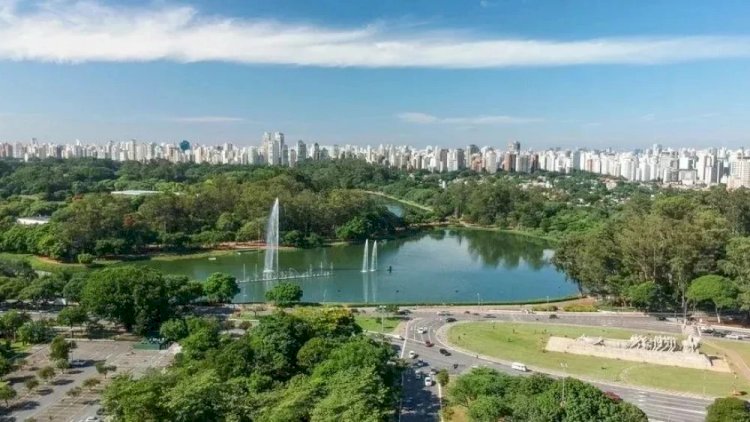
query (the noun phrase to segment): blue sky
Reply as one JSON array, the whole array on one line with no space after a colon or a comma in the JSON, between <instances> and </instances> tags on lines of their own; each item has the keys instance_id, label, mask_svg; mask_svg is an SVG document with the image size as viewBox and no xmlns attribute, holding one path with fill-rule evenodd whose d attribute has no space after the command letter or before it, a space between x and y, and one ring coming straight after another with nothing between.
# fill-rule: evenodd
<instances>
[{"instance_id":1,"label":"blue sky","mask_svg":"<svg viewBox=\"0 0 750 422\"><path fill-rule=\"evenodd\" d=\"M288 139L353 144L406 143L414 145L504 145L512 138L531 148L578 146L636 148L657 142L675 146L750 146L750 1L576 1L506 0L462 1L413 0L407 1L302 0L174 2L48 1L0 0L0 141L38 139L62 142L140 139L160 142L187 139L203 143L257 144L263 130L284 130Z\"/></svg>"}]
</instances>

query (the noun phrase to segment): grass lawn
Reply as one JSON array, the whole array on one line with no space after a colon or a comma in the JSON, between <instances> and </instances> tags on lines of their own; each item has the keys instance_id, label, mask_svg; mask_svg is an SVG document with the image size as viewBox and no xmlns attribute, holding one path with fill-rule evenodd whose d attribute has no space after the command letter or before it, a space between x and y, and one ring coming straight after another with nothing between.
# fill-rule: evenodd
<instances>
[{"instance_id":1,"label":"grass lawn","mask_svg":"<svg viewBox=\"0 0 750 422\"><path fill-rule=\"evenodd\" d=\"M383 329L385 333L392 333L401 320L397 318L390 317L386 317L381 327L380 317L362 316L356 315L355 318L356 323L364 330L368 331L379 332Z\"/></svg>"},{"instance_id":2,"label":"grass lawn","mask_svg":"<svg viewBox=\"0 0 750 422\"><path fill-rule=\"evenodd\" d=\"M750 392L750 382L740 377L736 380L733 374L666 366L571 354L543 351L550 335L573 338L583 335L625 339L635 332L622 329L598 327L579 327L556 325L545 325L514 323L496 323L474 323L458 324L451 328L448 334L450 342L460 347L486 355L561 372L561 362L567 364L567 373L573 376L579 375L612 382L620 382L670 390L720 396L730 395L735 381L738 390Z\"/></svg>"}]
</instances>

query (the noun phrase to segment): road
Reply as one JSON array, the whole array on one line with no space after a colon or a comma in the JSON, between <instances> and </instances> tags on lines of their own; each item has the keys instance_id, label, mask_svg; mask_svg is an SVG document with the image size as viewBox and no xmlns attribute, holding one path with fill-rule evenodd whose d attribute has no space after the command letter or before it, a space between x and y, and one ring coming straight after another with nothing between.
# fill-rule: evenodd
<instances>
[{"instance_id":1,"label":"road","mask_svg":"<svg viewBox=\"0 0 750 422\"><path fill-rule=\"evenodd\" d=\"M399 353L406 357L409 351L414 351L428 366L420 368L410 367L404 374L404 397L401 421L439 421L439 395L437 386L425 387L424 382L415 376L415 370L426 372L431 367L448 369L452 374L467 372L473 365L481 365L514 375L530 375L513 370L507 365L464 353L451 347L445 340L438 335L439 329L445 325L444 318L437 316L435 312L415 311L406 326L406 336L403 341L394 339L400 349ZM704 420L707 406L712 400L620 385L600 383L591 383L605 391L610 391L641 408L647 415L651 421L666 422L699 422ZM680 326L650 317L567 314L559 314L555 324L566 324L596 326L609 326L634 329L676 333L680 333ZM492 312L495 321L511 321L545 323L550 321L546 315L523 314L519 312ZM479 315L471 314L453 314L452 317L461 320L489 320ZM450 350L451 356L447 357L439 354L439 348ZM426 333L417 333L417 327L424 327L428 329ZM425 340L434 343L434 347L425 347ZM454 369L453 364L459 365Z\"/></svg>"}]
</instances>

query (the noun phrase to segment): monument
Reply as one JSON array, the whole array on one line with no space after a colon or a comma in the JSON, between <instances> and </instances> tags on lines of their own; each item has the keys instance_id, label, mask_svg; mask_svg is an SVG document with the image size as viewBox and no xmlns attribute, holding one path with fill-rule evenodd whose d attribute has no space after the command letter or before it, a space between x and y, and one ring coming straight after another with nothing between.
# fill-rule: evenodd
<instances>
[{"instance_id":1,"label":"monument","mask_svg":"<svg viewBox=\"0 0 750 422\"><path fill-rule=\"evenodd\" d=\"M632 335L628 340L597 337L589 337L584 335L576 339L551 336L544 350L555 352L569 353L630 361L715 371L720 372L731 372L726 362L720 359L713 359L699 351L700 343L700 337L689 335L683 341L671 336L661 335Z\"/></svg>"}]
</instances>

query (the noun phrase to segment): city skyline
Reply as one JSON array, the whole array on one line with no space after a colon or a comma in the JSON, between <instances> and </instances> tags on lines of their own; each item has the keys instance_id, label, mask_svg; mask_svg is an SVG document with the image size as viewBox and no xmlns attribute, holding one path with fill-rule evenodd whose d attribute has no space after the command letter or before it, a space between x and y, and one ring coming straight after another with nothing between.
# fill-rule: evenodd
<instances>
[{"instance_id":1,"label":"city skyline","mask_svg":"<svg viewBox=\"0 0 750 422\"><path fill-rule=\"evenodd\" d=\"M583 0L560 3L533 1L382 1L365 8L331 0L313 6L298 0L273 2L156 2L0 0L0 141L24 141L33 138L57 142L139 139L161 141L185 138L205 144L256 142L256 134L268 127L283 127L290 139L319 139L326 143L444 145L470 142L488 144L517 139L534 148L586 146L592 148L628 146L641 149L655 143L673 146L724 146L732 148L750 144L750 81L745 76L750 68L750 37L743 17L750 15L750 3L732 0L716 5L698 1L631 2L612 6Z\"/></svg>"},{"instance_id":2,"label":"city skyline","mask_svg":"<svg viewBox=\"0 0 750 422\"><path fill-rule=\"evenodd\" d=\"M494 174L501 171L509 173L533 173L541 170L564 174L580 171L618 178L633 182L643 182L692 188L700 188L722 184L731 189L750 186L750 152L744 149L712 148L670 148L656 143L646 150L618 151L611 149L523 149L519 141L510 141L504 147L470 144L460 147L429 146L425 148L416 148L410 145L387 145L368 146L309 143L302 140L288 142L283 132L264 132L259 145L236 145L230 142L219 145L192 144L187 140L169 143L143 142L132 140L121 142L110 141L104 144L87 144L77 141L73 144L40 143L35 139L28 143L14 143L0 142L0 159L6 158L18 160L88 158L146 162L153 160L165 160L175 163L196 163L242 165L262 165L294 167L304 161L322 161L336 159L358 159L373 164L409 171L425 170L438 173L465 170Z\"/></svg>"}]
</instances>

